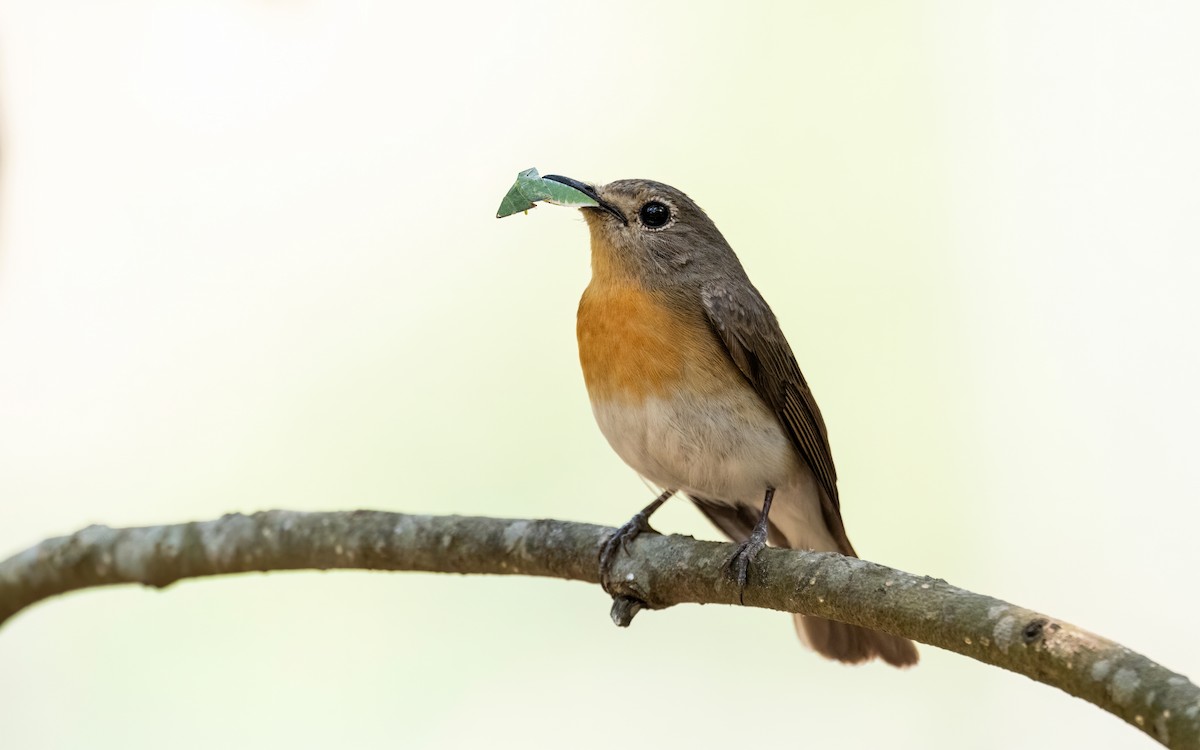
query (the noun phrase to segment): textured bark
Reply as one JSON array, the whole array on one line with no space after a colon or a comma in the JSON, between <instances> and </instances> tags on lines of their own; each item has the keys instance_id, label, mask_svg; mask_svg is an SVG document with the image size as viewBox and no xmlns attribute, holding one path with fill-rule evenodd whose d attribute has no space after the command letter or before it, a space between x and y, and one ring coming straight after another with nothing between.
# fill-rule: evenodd
<instances>
[{"instance_id":1,"label":"textured bark","mask_svg":"<svg viewBox=\"0 0 1200 750\"><path fill-rule=\"evenodd\" d=\"M422 516L369 511L321 513L270 511L249 516L236 514L205 522L127 529L92 526L66 537L47 540L0 563L0 623L41 599L81 588L130 583L164 587L180 579L255 571L332 568L533 575L598 583L597 550L612 528L561 521ZM1062 689L1124 719L1170 748L1200 748L1200 690L1189 680L1120 645L1057 619L935 580L842 555L767 548L755 561L743 604L825 617L884 631L950 650ZM732 545L645 533L630 545L630 555L619 555L613 569L613 621L626 626L640 609L657 609L681 603L739 604L738 593L722 573Z\"/></svg>"}]
</instances>

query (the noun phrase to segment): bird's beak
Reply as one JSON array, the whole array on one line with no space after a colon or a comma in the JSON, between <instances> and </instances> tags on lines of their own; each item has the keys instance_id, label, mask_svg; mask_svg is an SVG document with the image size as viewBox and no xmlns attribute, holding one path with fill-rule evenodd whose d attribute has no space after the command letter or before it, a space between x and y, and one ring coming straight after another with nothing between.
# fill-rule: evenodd
<instances>
[{"instance_id":1,"label":"bird's beak","mask_svg":"<svg viewBox=\"0 0 1200 750\"><path fill-rule=\"evenodd\" d=\"M542 179L554 181L572 188L583 193L597 202L600 208L614 215L624 225L628 226L628 221L621 211L611 204L603 200L598 194L594 187L574 179L558 175L544 175Z\"/></svg>"}]
</instances>

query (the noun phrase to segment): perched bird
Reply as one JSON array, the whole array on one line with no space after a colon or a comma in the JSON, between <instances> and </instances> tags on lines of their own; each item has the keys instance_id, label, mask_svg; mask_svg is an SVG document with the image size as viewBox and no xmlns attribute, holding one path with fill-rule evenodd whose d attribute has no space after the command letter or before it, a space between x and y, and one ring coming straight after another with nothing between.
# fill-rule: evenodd
<instances>
[{"instance_id":1,"label":"perched bird","mask_svg":"<svg viewBox=\"0 0 1200 750\"><path fill-rule=\"evenodd\" d=\"M649 527L647 518L675 492L683 493L725 534L740 545L729 563L730 574L744 588L749 564L768 541L782 547L856 554L843 527L833 461L822 416L774 314L747 276L739 260L710 218L683 192L664 184L635 178L595 186L553 174L543 178L576 188L600 204L581 209L590 230L592 277L578 308L577 331L580 360L596 421L617 455L664 493L610 538L600 556L604 576L618 547ZM908 639L821 618L796 615L795 624L800 638L825 657L854 664L878 657L895 666L915 665L919 654Z\"/></svg>"}]
</instances>

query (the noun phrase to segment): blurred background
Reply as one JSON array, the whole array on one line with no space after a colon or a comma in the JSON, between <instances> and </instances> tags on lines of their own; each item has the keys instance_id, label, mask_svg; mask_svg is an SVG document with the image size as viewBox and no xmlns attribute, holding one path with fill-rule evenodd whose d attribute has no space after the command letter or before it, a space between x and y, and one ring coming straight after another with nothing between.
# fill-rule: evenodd
<instances>
[{"instance_id":1,"label":"blurred background","mask_svg":"<svg viewBox=\"0 0 1200 750\"><path fill-rule=\"evenodd\" d=\"M1196 678L1198 527L1200 156L1199 11L1194 3L700 3L422 3L296 0L4 0L0 23L0 557L91 523L146 526L277 507L552 517L618 525L652 497L595 429L576 360L573 312L588 277L588 236L577 212L549 206L499 222L493 213L518 171L531 166L590 181L646 176L682 187L714 217L780 318L829 422L849 533L864 557L1043 610L1117 640ZM927 646L916 670L838 666L801 649L784 614L692 606L642 615L629 631L613 628L599 587L549 580L344 572L260 575L180 583L164 592L128 588L81 592L30 609L0 630L0 741L5 748L254 747L720 747L745 742L782 747L1149 747L1152 741L1096 708L1023 678ZM655 518L658 529L718 538L693 508L676 501Z\"/></svg>"}]
</instances>

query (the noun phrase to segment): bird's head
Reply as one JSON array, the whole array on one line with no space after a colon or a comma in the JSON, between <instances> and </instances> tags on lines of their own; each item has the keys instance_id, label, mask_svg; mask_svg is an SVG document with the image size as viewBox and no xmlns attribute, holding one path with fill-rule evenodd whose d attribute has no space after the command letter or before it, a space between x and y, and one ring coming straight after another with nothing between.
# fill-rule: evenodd
<instances>
[{"instance_id":1,"label":"bird's head","mask_svg":"<svg viewBox=\"0 0 1200 750\"><path fill-rule=\"evenodd\" d=\"M729 246L713 222L697 204L680 190L662 183L641 179L625 179L602 185L593 185L557 175L547 175L544 179L561 183L577 189L597 201L599 206L581 208L591 232L593 263L593 273L599 276L612 274L637 280L656 288L673 284L683 284L725 273L741 272L741 267Z\"/></svg>"}]
</instances>

